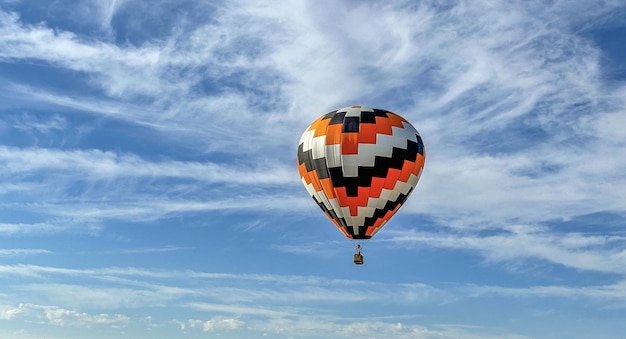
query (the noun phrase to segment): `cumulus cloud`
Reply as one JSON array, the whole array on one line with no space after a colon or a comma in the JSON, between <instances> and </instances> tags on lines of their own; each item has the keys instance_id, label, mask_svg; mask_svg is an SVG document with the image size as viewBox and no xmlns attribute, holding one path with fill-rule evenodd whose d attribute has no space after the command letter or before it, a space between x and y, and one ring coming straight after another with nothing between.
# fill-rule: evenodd
<instances>
[{"instance_id":1,"label":"cumulus cloud","mask_svg":"<svg viewBox=\"0 0 626 339\"><path fill-rule=\"evenodd\" d=\"M246 323L242 321L237 319L232 318L228 319L224 318L216 318L205 321L190 319L187 322L187 324L181 323L181 329L185 329L185 325L191 328L201 328L205 332L210 332L216 330L223 330L221 329L234 330L240 328Z\"/></svg>"},{"instance_id":2,"label":"cumulus cloud","mask_svg":"<svg viewBox=\"0 0 626 339\"><path fill-rule=\"evenodd\" d=\"M18 308L10 308L6 306L1 309L0 310L0 319L5 320L10 320L15 317L22 313L23 311Z\"/></svg>"},{"instance_id":3,"label":"cumulus cloud","mask_svg":"<svg viewBox=\"0 0 626 339\"><path fill-rule=\"evenodd\" d=\"M51 324L59 326L84 327L89 327L99 325L121 326L122 327L128 323L129 318L126 316L118 314L113 315L105 314L100 314L92 315L85 313L81 313L74 311L53 307L44 307L45 316Z\"/></svg>"},{"instance_id":4,"label":"cumulus cloud","mask_svg":"<svg viewBox=\"0 0 626 339\"><path fill-rule=\"evenodd\" d=\"M17 317L24 318L28 321L33 321L38 322L43 321L55 326L66 327L72 327L89 328L95 326L112 326L123 327L127 325L130 318L120 314L90 314L64 309L59 307L33 304L21 304L15 308L8 308L1 311L2 319L10 320Z\"/></svg>"}]
</instances>

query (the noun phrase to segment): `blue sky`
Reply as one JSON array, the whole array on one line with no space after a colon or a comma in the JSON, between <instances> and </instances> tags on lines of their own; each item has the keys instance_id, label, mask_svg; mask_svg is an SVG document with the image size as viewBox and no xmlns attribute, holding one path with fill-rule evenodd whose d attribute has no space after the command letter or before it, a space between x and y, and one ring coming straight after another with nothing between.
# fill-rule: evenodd
<instances>
[{"instance_id":1,"label":"blue sky","mask_svg":"<svg viewBox=\"0 0 626 339\"><path fill-rule=\"evenodd\" d=\"M626 331L626 146L626 5L621 1L271 1L117 0L51 1L0 0L0 338L264 338L620 338ZM352 265L353 244L327 220L300 183L295 158L300 135L314 119L328 111L351 105L379 107L401 114L419 130L429 154L419 185L404 206L375 238L364 243L365 266Z\"/></svg>"}]
</instances>

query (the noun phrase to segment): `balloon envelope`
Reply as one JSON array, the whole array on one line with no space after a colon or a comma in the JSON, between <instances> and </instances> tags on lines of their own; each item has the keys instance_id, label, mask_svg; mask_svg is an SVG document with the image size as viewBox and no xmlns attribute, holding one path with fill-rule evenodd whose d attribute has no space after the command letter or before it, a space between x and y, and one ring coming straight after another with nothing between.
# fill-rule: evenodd
<instances>
[{"instance_id":1,"label":"balloon envelope","mask_svg":"<svg viewBox=\"0 0 626 339\"><path fill-rule=\"evenodd\" d=\"M425 162L425 151L421 137L415 128L402 117L389 111L362 106L350 106L330 112L320 117L311 124L300 139L297 158L300 177L307 191L328 217L349 239L368 239L381 229L407 199L419 180Z\"/></svg>"}]
</instances>

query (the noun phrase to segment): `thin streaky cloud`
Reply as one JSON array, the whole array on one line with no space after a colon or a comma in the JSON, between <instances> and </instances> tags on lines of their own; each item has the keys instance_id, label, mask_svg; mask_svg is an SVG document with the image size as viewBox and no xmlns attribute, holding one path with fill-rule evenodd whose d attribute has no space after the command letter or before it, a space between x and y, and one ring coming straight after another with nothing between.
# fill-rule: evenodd
<instances>
[{"instance_id":1,"label":"thin streaky cloud","mask_svg":"<svg viewBox=\"0 0 626 339\"><path fill-rule=\"evenodd\" d=\"M52 252L48 250L42 249L15 248L0 248L0 257L24 256L30 255L51 254Z\"/></svg>"},{"instance_id":2,"label":"thin streaky cloud","mask_svg":"<svg viewBox=\"0 0 626 339\"><path fill-rule=\"evenodd\" d=\"M174 246L165 246L167 247L151 248L145 248L123 249L104 252L106 254L146 254L153 253L168 252L179 251L188 249L189 248Z\"/></svg>"},{"instance_id":3,"label":"thin streaky cloud","mask_svg":"<svg viewBox=\"0 0 626 339\"><path fill-rule=\"evenodd\" d=\"M290 170L283 166L278 167L274 164L258 164L255 168L245 169L217 163L181 162L175 161L159 163L147 161L131 154L119 154L97 150L75 150L61 151L53 149L0 147L0 162L4 163L7 171L2 174L7 176L13 173L22 173L41 171L56 171L74 173L95 179L110 179L130 177L165 177L191 179L201 182L224 182L236 184L284 184L296 181Z\"/></svg>"},{"instance_id":4,"label":"thin streaky cloud","mask_svg":"<svg viewBox=\"0 0 626 339\"><path fill-rule=\"evenodd\" d=\"M617 337L626 331L623 319L626 198L624 112L624 1L472 2L351 1L317 2L301 0L283 4L271 0L214 2L192 0L27 1L3 0L0 14L0 240L4 240L0 299L1 337L112 338L222 336L245 339L252 336L414 338L470 338ZM413 123L424 140L428 158L419 185L391 222L365 245L366 265L354 267L351 261L353 246L325 217L300 184L294 157L300 135L315 118L333 109L357 104L390 109Z\"/></svg>"},{"instance_id":5,"label":"thin streaky cloud","mask_svg":"<svg viewBox=\"0 0 626 339\"><path fill-rule=\"evenodd\" d=\"M468 232L458 233L404 232L383 240L402 246L416 245L437 248L445 248L463 251L476 252L488 261L504 262L527 258L544 260L551 263L582 270L621 274L626 274L624 267L622 263L626 253L622 246L626 243L626 237L619 235L584 235L580 233L561 234L554 234L544 227L531 227L520 225L507 230L494 235L482 236Z\"/></svg>"}]
</instances>

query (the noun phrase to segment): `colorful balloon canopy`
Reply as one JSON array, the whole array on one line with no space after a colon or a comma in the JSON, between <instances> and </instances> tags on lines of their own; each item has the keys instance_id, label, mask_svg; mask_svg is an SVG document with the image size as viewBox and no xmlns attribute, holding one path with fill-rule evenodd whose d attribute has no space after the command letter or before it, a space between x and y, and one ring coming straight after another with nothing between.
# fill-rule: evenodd
<instances>
[{"instance_id":1,"label":"colorful balloon canopy","mask_svg":"<svg viewBox=\"0 0 626 339\"><path fill-rule=\"evenodd\" d=\"M313 122L301 137L298 149L298 166L301 179L308 192L328 217L349 239L368 239L381 229L406 200L418 182L424 165L425 151L421 137L414 127L407 120L396 114L385 110L361 106L352 106L329 112Z\"/></svg>"}]
</instances>

